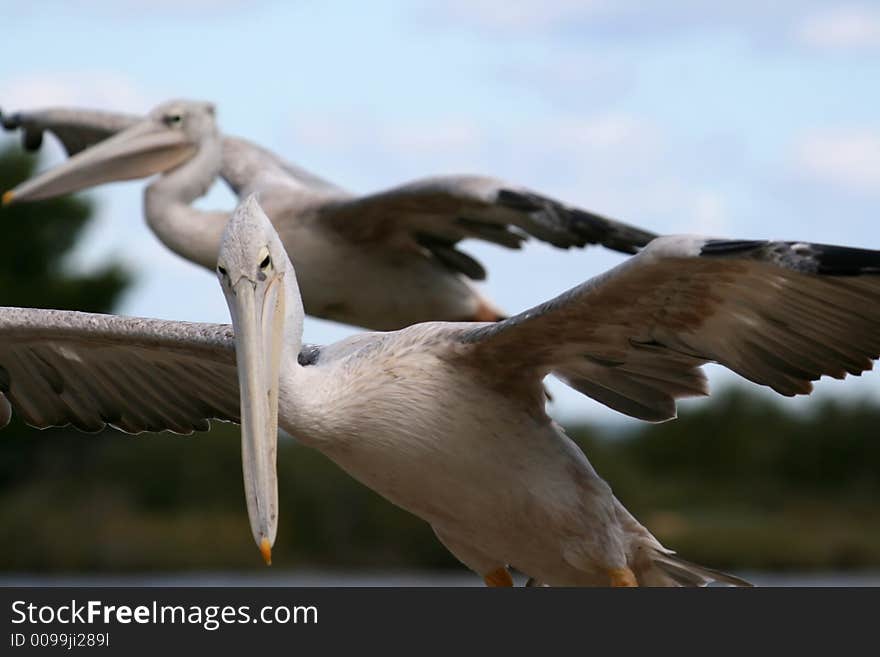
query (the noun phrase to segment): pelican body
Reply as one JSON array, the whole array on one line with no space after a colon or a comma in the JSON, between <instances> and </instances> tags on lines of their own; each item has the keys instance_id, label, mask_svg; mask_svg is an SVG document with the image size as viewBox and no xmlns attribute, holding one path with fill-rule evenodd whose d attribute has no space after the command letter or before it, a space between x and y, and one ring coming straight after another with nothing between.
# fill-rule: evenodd
<instances>
[{"instance_id":1,"label":"pelican body","mask_svg":"<svg viewBox=\"0 0 880 657\"><path fill-rule=\"evenodd\" d=\"M274 460L276 423L384 497L427 521L448 550L491 585L510 585L509 565L546 585L702 585L712 581L744 586L743 580L685 561L664 547L623 506L579 449L546 414L541 381L551 372L581 392L627 415L655 422L675 418L677 398L708 393L700 365L713 360L784 395L807 394L820 375L842 377L869 370L880 352L880 252L795 242L713 240L691 236L659 238L627 262L529 311L496 323L424 323L388 333L364 333L325 347L302 345L303 310L294 269L276 232L253 196L248 198L228 222L216 270L232 316L235 337L226 327L18 309L0 311L0 389L16 411L37 427L68 423L93 429L107 423L129 430L202 428L206 418L242 419L245 485L253 537L266 555L275 537L278 510Z\"/></svg>"},{"instance_id":2,"label":"pelican body","mask_svg":"<svg viewBox=\"0 0 880 657\"><path fill-rule=\"evenodd\" d=\"M517 249L530 235L564 249L598 243L625 253L634 253L656 235L485 176L453 176L429 178L361 198L284 161L270 152L243 139L222 136L217 129L213 104L193 101L169 101L143 117L82 110L53 109L2 117L6 129L21 129L26 147L39 148L44 130L54 131L74 157L66 162L3 194L4 203L32 200L75 191L110 181L141 178L161 174L145 191L144 207L147 223L165 245L179 255L213 271L228 212L204 212L191 206L220 175L241 199L255 192L296 266L306 312L314 316L380 330L390 330L429 320L495 320L504 314L468 281L486 278L484 266L455 247L464 238L474 238Z\"/></svg>"}]
</instances>

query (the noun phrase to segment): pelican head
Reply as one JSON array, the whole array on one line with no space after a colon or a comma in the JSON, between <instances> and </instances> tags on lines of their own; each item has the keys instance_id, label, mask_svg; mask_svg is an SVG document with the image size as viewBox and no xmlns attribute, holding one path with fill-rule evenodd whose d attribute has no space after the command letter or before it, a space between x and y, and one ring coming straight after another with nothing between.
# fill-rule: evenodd
<instances>
[{"instance_id":1,"label":"pelican head","mask_svg":"<svg viewBox=\"0 0 880 657\"><path fill-rule=\"evenodd\" d=\"M210 139L219 140L213 103L196 101L175 100L166 102L153 109L144 120L113 136L75 155L62 164L31 179L4 193L2 199L3 205L17 201L28 201L54 197L108 182L142 178L172 170L192 158L203 143Z\"/></svg>"},{"instance_id":2,"label":"pelican head","mask_svg":"<svg viewBox=\"0 0 880 657\"><path fill-rule=\"evenodd\" d=\"M292 323L301 323L302 309L294 292L296 284L292 266L274 229L252 194L237 207L227 225L218 257L217 273L231 313L235 336L236 355L241 399L241 424L244 485L252 534L265 559L269 564L277 530L278 506L276 463L279 379L283 347Z\"/></svg>"}]
</instances>

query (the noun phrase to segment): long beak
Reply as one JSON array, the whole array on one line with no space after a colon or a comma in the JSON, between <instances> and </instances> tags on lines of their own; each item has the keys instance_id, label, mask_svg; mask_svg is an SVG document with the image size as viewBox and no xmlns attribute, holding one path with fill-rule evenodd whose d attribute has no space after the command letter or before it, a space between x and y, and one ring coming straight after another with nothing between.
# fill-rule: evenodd
<instances>
[{"instance_id":1,"label":"long beak","mask_svg":"<svg viewBox=\"0 0 880 657\"><path fill-rule=\"evenodd\" d=\"M167 127L153 120L145 120L110 138L77 154L57 167L33 178L4 193L1 200L4 205L17 201L29 201L54 197L108 182L142 178L174 168L192 157L196 150L196 144L178 130Z\"/></svg>"},{"instance_id":2,"label":"long beak","mask_svg":"<svg viewBox=\"0 0 880 657\"><path fill-rule=\"evenodd\" d=\"M254 283L242 277L234 288L232 311L241 402L241 424L244 485L252 534L267 564L271 564L271 548L276 538L278 515L278 498L276 464L279 375L283 334L284 302L283 279L279 277L269 281L262 294L256 291Z\"/></svg>"}]
</instances>

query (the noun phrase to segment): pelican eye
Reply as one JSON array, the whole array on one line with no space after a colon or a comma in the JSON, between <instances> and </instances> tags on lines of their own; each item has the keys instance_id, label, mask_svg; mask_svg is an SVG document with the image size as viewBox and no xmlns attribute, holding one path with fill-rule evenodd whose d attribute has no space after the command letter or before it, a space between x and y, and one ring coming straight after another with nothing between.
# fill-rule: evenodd
<instances>
[{"instance_id":1,"label":"pelican eye","mask_svg":"<svg viewBox=\"0 0 880 657\"><path fill-rule=\"evenodd\" d=\"M172 126L179 125L182 121L182 114L170 114L165 116L163 120L168 126Z\"/></svg>"},{"instance_id":2,"label":"pelican eye","mask_svg":"<svg viewBox=\"0 0 880 657\"><path fill-rule=\"evenodd\" d=\"M268 248L265 246L261 248L258 256L261 260L259 264L259 268L264 271L272 265L271 260Z\"/></svg>"}]
</instances>

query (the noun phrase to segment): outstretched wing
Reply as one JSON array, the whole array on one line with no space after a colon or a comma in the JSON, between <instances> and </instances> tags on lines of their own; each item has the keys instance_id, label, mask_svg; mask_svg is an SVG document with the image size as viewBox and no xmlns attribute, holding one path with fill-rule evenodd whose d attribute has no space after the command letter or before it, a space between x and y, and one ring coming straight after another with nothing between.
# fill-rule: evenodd
<instances>
[{"instance_id":1,"label":"outstretched wing","mask_svg":"<svg viewBox=\"0 0 880 657\"><path fill-rule=\"evenodd\" d=\"M635 253L657 235L633 226L564 204L525 189L513 187L493 178L470 176L450 176L425 179L372 195L329 202L319 210L319 220L345 238L358 243L381 242L407 248L425 249L450 268L478 281L485 278L486 272L481 264L454 246L465 237L479 239L515 249L531 236L560 248L583 247L589 244L600 244L623 253Z\"/></svg>"},{"instance_id":2,"label":"outstretched wing","mask_svg":"<svg viewBox=\"0 0 880 657\"><path fill-rule=\"evenodd\" d=\"M11 114L5 114L0 110L0 123L5 130L21 130L22 143L25 149L31 151L38 150L42 144L44 132L48 131L57 137L67 152L71 156L129 127L143 118L134 115L76 108L50 108L40 110L16 112Z\"/></svg>"},{"instance_id":3,"label":"outstretched wing","mask_svg":"<svg viewBox=\"0 0 880 657\"><path fill-rule=\"evenodd\" d=\"M184 434L208 429L210 418L239 422L240 406L232 329L229 325L199 324L50 310L0 308L0 428L9 421L10 408L32 426L41 428L70 425L85 431L97 431L109 424L128 433L168 430Z\"/></svg>"},{"instance_id":4,"label":"outstretched wing","mask_svg":"<svg viewBox=\"0 0 880 657\"><path fill-rule=\"evenodd\" d=\"M630 416L659 422L676 416L675 399L708 393L701 365L712 360L753 381L788 396L811 393L812 382L824 375L839 378L869 370L880 355L880 251L793 242L709 240L690 236L658 238L632 259L546 303L497 324L463 327L457 337L465 362L493 373L492 380L540 379L550 371L582 393Z\"/></svg>"}]
</instances>

